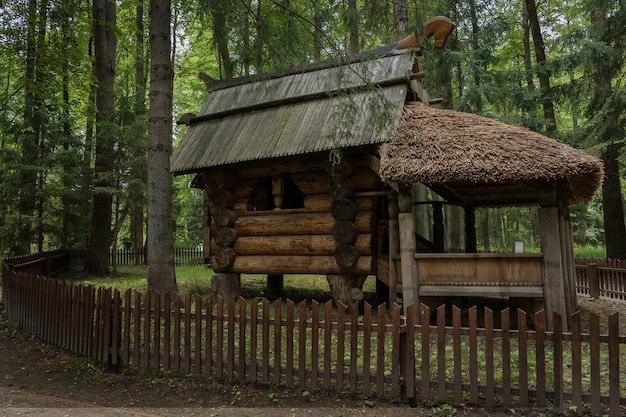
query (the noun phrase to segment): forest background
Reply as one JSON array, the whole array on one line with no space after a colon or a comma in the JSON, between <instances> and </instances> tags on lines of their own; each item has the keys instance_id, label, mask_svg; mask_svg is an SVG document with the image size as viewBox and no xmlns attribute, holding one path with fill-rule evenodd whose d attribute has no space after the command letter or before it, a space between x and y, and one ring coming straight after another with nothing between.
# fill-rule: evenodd
<instances>
[{"instance_id":1,"label":"forest background","mask_svg":"<svg viewBox=\"0 0 626 417\"><path fill-rule=\"evenodd\" d=\"M196 113L209 94L198 74L202 72L217 80L269 72L279 73L289 67L345 56L398 41L432 16L446 15L458 26L442 52L427 44L420 62L431 97L442 97L442 107L485 115L537 131L604 159L605 182L591 203L570 207L576 246L602 248L600 254L613 258L626 258L624 215L624 127L626 119L626 82L625 78L626 8L625 0L417 0L364 1L360 0L171 0L171 63L173 67L173 119L189 112ZM13 255L58 248L88 248L96 242L107 247L144 247L146 240L148 113L150 69L150 10L147 0L0 0L0 245L0 254ZM510 250L511 240L523 240L530 249L538 245L535 217L529 208L491 208L477 211L480 250ZM201 191L189 187L190 176L173 177L174 246L196 246L202 244L203 200ZM448 247L461 247L460 214L447 210ZM98 32L109 45L109 58L97 60L94 52ZM183 135L186 127L173 125L173 147ZM104 219L105 238L94 236L94 225ZM106 115L97 105L97 96L109 100ZM104 73L110 75L108 96L102 96Z\"/></svg>"}]
</instances>

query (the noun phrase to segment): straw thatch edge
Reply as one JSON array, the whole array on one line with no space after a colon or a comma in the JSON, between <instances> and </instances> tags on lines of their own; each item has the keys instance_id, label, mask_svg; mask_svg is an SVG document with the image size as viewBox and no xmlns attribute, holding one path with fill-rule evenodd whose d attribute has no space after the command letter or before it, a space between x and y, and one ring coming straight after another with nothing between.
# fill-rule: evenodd
<instances>
[{"instance_id":1,"label":"straw thatch edge","mask_svg":"<svg viewBox=\"0 0 626 417\"><path fill-rule=\"evenodd\" d=\"M381 164L380 171L381 178L386 181L407 184L419 182L429 185L434 184L462 182L481 183L502 183L515 181L566 182L572 187L576 200L588 200L602 183L603 173L603 161L581 151L522 127L513 126L491 119L471 114L448 110L436 109L417 102L405 105L399 128L394 138L380 147ZM582 188L582 194L575 189Z\"/></svg>"}]
</instances>

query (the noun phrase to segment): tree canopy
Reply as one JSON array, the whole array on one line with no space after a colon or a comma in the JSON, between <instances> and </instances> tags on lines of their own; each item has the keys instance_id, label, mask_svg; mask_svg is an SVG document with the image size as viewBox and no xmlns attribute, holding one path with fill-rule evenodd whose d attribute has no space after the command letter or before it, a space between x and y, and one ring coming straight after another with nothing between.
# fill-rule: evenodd
<instances>
[{"instance_id":1,"label":"tree canopy","mask_svg":"<svg viewBox=\"0 0 626 417\"><path fill-rule=\"evenodd\" d=\"M171 0L171 61L173 65L173 117L197 110L208 96L199 72L218 80L283 70L295 66L339 57L388 44L419 28L428 17L448 15L458 27L442 52L427 44L421 62L431 97L442 97L445 107L482 114L536 130L603 158L608 173L602 191L592 203L571 208L577 245L607 245L609 256L626 258L623 203L624 135L626 92L624 61L626 14L622 0L560 0L544 3L528 0L415 1L369 2L361 0L192 0L186 2ZM149 88L150 68L149 6L145 0L98 1L42 0L18 0L0 3L0 178L0 251L10 255L54 248L87 248L97 243L108 249L112 245L143 246L145 242ZM176 223L175 246L197 245L202 242L201 193L188 189L189 177L173 180L173 217ZM510 229L533 236L532 216L519 216L519 210L490 209L481 227L487 235L484 249L508 245ZM104 82L99 42L102 32L113 39L106 60L112 80ZM184 132L184 127L173 126L173 146ZM99 17L98 4L115 15ZM93 224L102 221L94 236Z\"/></svg>"}]
</instances>

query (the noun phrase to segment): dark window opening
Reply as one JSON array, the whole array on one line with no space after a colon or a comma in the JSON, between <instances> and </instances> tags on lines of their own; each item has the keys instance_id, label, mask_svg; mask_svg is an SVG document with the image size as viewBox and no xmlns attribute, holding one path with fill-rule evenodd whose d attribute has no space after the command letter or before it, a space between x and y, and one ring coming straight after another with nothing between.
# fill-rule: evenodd
<instances>
[{"instance_id":1,"label":"dark window opening","mask_svg":"<svg viewBox=\"0 0 626 417\"><path fill-rule=\"evenodd\" d=\"M272 177L265 177L256 184L251 193L248 202L247 209L250 211L275 210L276 206L276 199L272 192ZM282 204L281 209L289 209L304 208L304 198L305 196L293 182L289 176L285 175L283 178L284 184L284 193L282 196Z\"/></svg>"}]
</instances>

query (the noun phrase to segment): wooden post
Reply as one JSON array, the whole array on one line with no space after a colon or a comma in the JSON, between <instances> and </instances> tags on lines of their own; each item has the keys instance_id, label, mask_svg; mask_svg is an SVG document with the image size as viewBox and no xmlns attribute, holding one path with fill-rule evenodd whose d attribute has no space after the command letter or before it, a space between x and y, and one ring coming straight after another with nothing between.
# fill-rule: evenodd
<instances>
[{"instance_id":1,"label":"wooden post","mask_svg":"<svg viewBox=\"0 0 626 417\"><path fill-rule=\"evenodd\" d=\"M399 195L398 201L399 213L398 217L400 244L401 272L404 310L406 315L408 305L420 306L419 300L418 285L417 266L414 257L416 250L415 227L415 219L412 212L412 197L410 191L406 190L402 190ZM415 307L415 322L419 324L419 318L417 313L420 309Z\"/></svg>"},{"instance_id":2,"label":"wooden post","mask_svg":"<svg viewBox=\"0 0 626 417\"><path fill-rule=\"evenodd\" d=\"M397 264L397 260L400 254L400 249L398 223L398 195L394 192L389 198L388 208L389 216L389 227L388 231L389 247L389 308L396 302L397 296L398 273Z\"/></svg>"},{"instance_id":3,"label":"wooden post","mask_svg":"<svg viewBox=\"0 0 626 417\"><path fill-rule=\"evenodd\" d=\"M475 224L475 207L465 207L464 212L465 234L465 253L476 253L477 251L476 229Z\"/></svg>"},{"instance_id":4,"label":"wooden post","mask_svg":"<svg viewBox=\"0 0 626 417\"><path fill-rule=\"evenodd\" d=\"M563 272L563 284L565 295L566 310L567 314L564 316L568 329L571 323L571 315L575 312L576 298L576 294L575 285L572 279L573 272L570 265L573 255L573 245L571 241L571 236L568 232L569 226L567 207L563 206L560 208L559 219L560 241Z\"/></svg>"},{"instance_id":5,"label":"wooden post","mask_svg":"<svg viewBox=\"0 0 626 417\"><path fill-rule=\"evenodd\" d=\"M213 292L221 296L225 299L229 299L235 297L239 297L241 293L240 275L236 273L215 273L211 279L211 287Z\"/></svg>"},{"instance_id":6,"label":"wooden post","mask_svg":"<svg viewBox=\"0 0 626 417\"><path fill-rule=\"evenodd\" d=\"M366 275L345 275L327 274L326 277L335 301L344 305L347 309L352 306L353 303L362 300L364 296L362 290L362 288L367 277Z\"/></svg>"},{"instance_id":7,"label":"wooden post","mask_svg":"<svg viewBox=\"0 0 626 417\"><path fill-rule=\"evenodd\" d=\"M280 175L272 176L272 194L274 198L274 202L275 210L280 210L283 206L283 201L285 190L285 183L284 176Z\"/></svg>"},{"instance_id":8,"label":"wooden post","mask_svg":"<svg viewBox=\"0 0 626 417\"><path fill-rule=\"evenodd\" d=\"M284 285L284 276L281 274L267 274L266 292L267 296L277 296L282 294Z\"/></svg>"},{"instance_id":9,"label":"wooden post","mask_svg":"<svg viewBox=\"0 0 626 417\"><path fill-rule=\"evenodd\" d=\"M443 251L444 249L444 240L443 207L443 202L433 202L433 243L437 246Z\"/></svg>"},{"instance_id":10,"label":"wooden post","mask_svg":"<svg viewBox=\"0 0 626 417\"><path fill-rule=\"evenodd\" d=\"M591 263L587 265L587 276L590 294L590 298L595 300L599 298L600 294L599 277L597 265L596 263Z\"/></svg>"},{"instance_id":11,"label":"wooden post","mask_svg":"<svg viewBox=\"0 0 626 417\"><path fill-rule=\"evenodd\" d=\"M546 319L548 328L552 329L552 312L556 312L562 316L566 316L567 312L563 279L563 271L560 234L559 227L559 215L557 207L541 207L539 211L541 248L544 256L543 265L544 289L544 299L546 310ZM568 322L563 321L564 325Z\"/></svg>"},{"instance_id":12,"label":"wooden post","mask_svg":"<svg viewBox=\"0 0 626 417\"><path fill-rule=\"evenodd\" d=\"M564 220L565 242L565 248L567 267L569 282L569 292L571 300L572 309L568 316L568 325L571 325L571 315L575 313L577 304L576 275L576 271L574 253L574 244L572 226L569 209L568 207L564 207Z\"/></svg>"}]
</instances>

